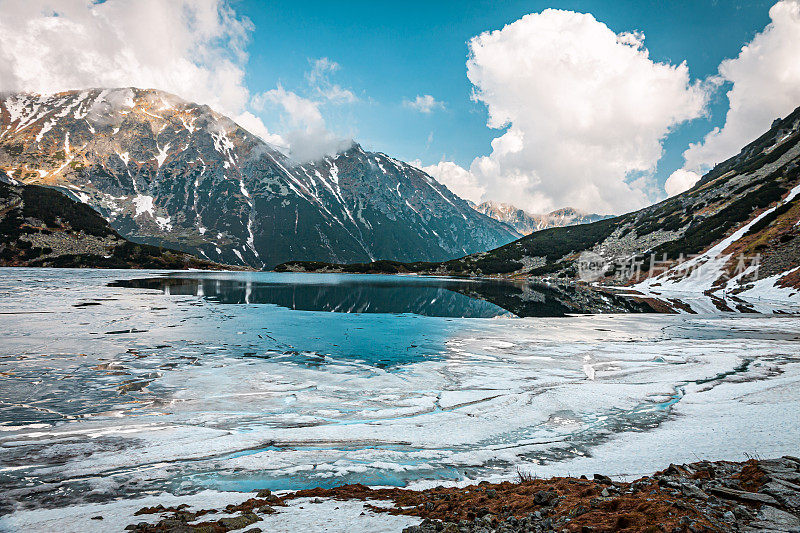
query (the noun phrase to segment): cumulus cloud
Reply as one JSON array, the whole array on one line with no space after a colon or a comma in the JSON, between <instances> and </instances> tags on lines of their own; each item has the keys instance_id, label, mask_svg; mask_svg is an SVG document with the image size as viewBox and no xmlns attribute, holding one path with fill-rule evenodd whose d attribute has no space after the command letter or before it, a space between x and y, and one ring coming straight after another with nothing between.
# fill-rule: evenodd
<instances>
[{"instance_id":1,"label":"cumulus cloud","mask_svg":"<svg viewBox=\"0 0 800 533\"><path fill-rule=\"evenodd\" d=\"M423 95L417 95L414 100L404 100L403 105L409 108L422 113L428 114L432 113L435 109L444 109L444 103L436 99L432 96L428 94Z\"/></svg>"},{"instance_id":2,"label":"cumulus cloud","mask_svg":"<svg viewBox=\"0 0 800 533\"><path fill-rule=\"evenodd\" d=\"M784 117L800 105L800 20L800 3L796 0L782 0L773 5L769 12L771 22L746 45L741 50L738 57L723 61L719 68L720 81L732 84L727 94L730 106L723 127L714 129L699 143L691 145L684 155L686 161L685 168L698 171L703 171L739 152L741 148L756 138L769 128L775 118Z\"/></svg>"},{"instance_id":3,"label":"cumulus cloud","mask_svg":"<svg viewBox=\"0 0 800 533\"><path fill-rule=\"evenodd\" d=\"M318 103L306 98L300 96L294 92L285 90L280 84L276 88L258 95L253 98L253 106L260 111L264 109L268 103L278 104L285 110L294 126L316 127L320 127L324 126L324 120L320 111Z\"/></svg>"},{"instance_id":4,"label":"cumulus cloud","mask_svg":"<svg viewBox=\"0 0 800 533\"><path fill-rule=\"evenodd\" d=\"M550 9L525 17L496 31L483 33L470 40L467 74L474 87L474 99L487 105L489 126L505 131L491 142L491 154L474 159L468 171L485 187L485 198L511 203L534 213L569 205L589 212L619 213L649 204L651 187L648 179L662 154L662 140L675 125L703 115L708 97L702 86L691 83L686 63L675 65L651 61L641 32L616 33L590 15Z\"/></svg>"},{"instance_id":5,"label":"cumulus cloud","mask_svg":"<svg viewBox=\"0 0 800 533\"><path fill-rule=\"evenodd\" d=\"M247 60L246 48L253 25L248 19L241 17L223 0L158 0L89 2L84 0L7 0L0 2L0 90L49 93L91 87L128 87L155 88L174 93L187 100L207 104L219 111L249 124L255 134L274 139L257 117L247 113L249 92L244 83L244 66Z\"/></svg>"},{"instance_id":6,"label":"cumulus cloud","mask_svg":"<svg viewBox=\"0 0 800 533\"><path fill-rule=\"evenodd\" d=\"M695 172L682 169L678 169L671 174L666 180L664 188L668 196L673 196L688 190L699 180L701 176Z\"/></svg>"},{"instance_id":7,"label":"cumulus cloud","mask_svg":"<svg viewBox=\"0 0 800 533\"><path fill-rule=\"evenodd\" d=\"M479 204L486 191L485 187L479 183L475 175L455 163L447 161L441 161L435 165L423 166L420 161L414 161L412 164L429 174L458 196Z\"/></svg>"}]
</instances>

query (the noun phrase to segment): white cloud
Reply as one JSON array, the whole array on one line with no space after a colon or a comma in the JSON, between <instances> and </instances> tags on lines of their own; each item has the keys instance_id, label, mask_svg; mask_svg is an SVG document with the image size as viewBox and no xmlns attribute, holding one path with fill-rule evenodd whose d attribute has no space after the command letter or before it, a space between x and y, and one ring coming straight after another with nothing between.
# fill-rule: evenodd
<instances>
[{"instance_id":1,"label":"white cloud","mask_svg":"<svg viewBox=\"0 0 800 533\"><path fill-rule=\"evenodd\" d=\"M274 89L255 95L252 100L252 107L258 111L265 111L269 105L272 110L277 109L281 115L284 126L281 136L285 141L285 152L298 162L313 160L347 149L353 144L353 140L334 133L327 127L323 112L325 106L348 104L359 100L353 92L331 81L332 74L340 70L340 64L326 57L309 60L311 67L305 76L308 85L301 90L302 94L286 89L280 84Z\"/></svg>"},{"instance_id":2,"label":"white cloud","mask_svg":"<svg viewBox=\"0 0 800 533\"><path fill-rule=\"evenodd\" d=\"M314 161L319 159L327 155L335 154L348 149L353 145L353 140L348 138L344 138L326 129L297 129L281 134L289 146L288 155L297 162Z\"/></svg>"},{"instance_id":3,"label":"white cloud","mask_svg":"<svg viewBox=\"0 0 800 533\"><path fill-rule=\"evenodd\" d=\"M668 196L673 196L689 189L699 180L701 176L695 172L682 169L678 169L671 174L666 180L664 188Z\"/></svg>"},{"instance_id":4,"label":"white cloud","mask_svg":"<svg viewBox=\"0 0 800 533\"><path fill-rule=\"evenodd\" d=\"M255 96L253 99L253 105L258 110L263 110L266 102L269 102L280 105L288 114L293 126L301 126L309 128L313 128L324 127L324 120L320 111L318 103L302 97L291 91L287 91L279 84L277 88Z\"/></svg>"},{"instance_id":5,"label":"white cloud","mask_svg":"<svg viewBox=\"0 0 800 533\"><path fill-rule=\"evenodd\" d=\"M471 173L455 163L447 161L442 161L435 165L424 166L418 161L414 161L413 164L433 177L458 196L476 203L480 203L483 196L486 191L485 187L480 184L474 174Z\"/></svg>"},{"instance_id":6,"label":"white cloud","mask_svg":"<svg viewBox=\"0 0 800 533\"><path fill-rule=\"evenodd\" d=\"M340 69L340 65L337 62L333 61L326 57L323 57L310 61L312 66L310 71L305 74L310 84L314 85L326 77L331 73L335 72Z\"/></svg>"},{"instance_id":7,"label":"white cloud","mask_svg":"<svg viewBox=\"0 0 800 533\"><path fill-rule=\"evenodd\" d=\"M348 89L345 89L335 83L326 87L317 87L316 92L326 100L334 104L338 104L353 103L359 100L354 93Z\"/></svg>"},{"instance_id":8,"label":"white cloud","mask_svg":"<svg viewBox=\"0 0 800 533\"><path fill-rule=\"evenodd\" d=\"M425 148L426 152L431 146L434 140L434 132L430 131L426 140Z\"/></svg>"},{"instance_id":9,"label":"white cloud","mask_svg":"<svg viewBox=\"0 0 800 533\"><path fill-rule=\"evenodd\" d=\"M244 66L247 60L246 48L253 26L248 19L241 17L223 0L158 0L89 2L84 0L3 0L0 21L0 90L50 93L70 89L93 87L127 87L156 88L176 94L187 100L206 104L236 120L247 122L254 133L275 140L256 116L246 113L250 94L244 83Z\"/></svg>"},{"instance_id":10,"label":"white cloud","mask_svg":"<svg viewBox=\"0 0 800 533\"><path fill-rule=\"evenodd\" d=\"M743 47L736 58L723 61L718 69L721 80L733 84L727 94L730 105L724 126L711 131L701 143L691 145L684 155L687 169L702 171L738 153L743 147L766 131L775 118L784 117L800 105L800 3L796 0L784 0L773 5L769 12L771 20L768 26L749 43Z\"/></svg>"},{"instance_id":11,"label":"white cloud","mask_svg":"<svg viewBox=\"0 0 800 533\"><path fill-rule=\"evenodd\" d=\"M46 93L90 87L129 87L154 88L173 93L187 100L205 104L230 117L254 134L300 159L319 156L348 146L352 142L333 135L326 127L320 108L321 103L338 104L356 102L357 98L351 91L331 82L330 75L340 69L339 64L327 58L314 59L307 77L316 100L308 99L280 87L252 97L244 81L249 37L253 27L250 21L237 15L226 0L143 0L133 3L122 0L91 2L83 0L0 1L0 90L11 91L21 90ZM270 132L258 115L267 103L276 106L286 117L287 134L283 136Z\"/></svg>"},{"instance_id":12,"label":"white cloud","mask_svg":"<svg viewBox=\"0 0 800 533\"><path fill-rule=\"evenodd\" d=\"M298 162L319 159L325 155L335 153L345 149L352 145L352 139L344 139L328 130L320 109L320 103L301 96L294 92L286 90L279 84L277 88L257 95L253 99L253 106L258 110L264 110L268 104L279 107L285 115L287 126L287 131L281 135L286 141L289 155Z\"/></svg>"},{"instance_id":13,"label":"white cloud","mask_svg":"<svg viewBox=\"0 0 800 533\"><path fill-rule=\"evenodd\" d=\"M418 111L422 113L429 114L436 109L444 109L444 103L435 99L433 96L426 94L424 95L417 95L414 100L404 100L403 105L411 109Z\"/></svg>"},{"instance_id":14,"label":"white cloud","mask_svg":"<svg viewBox=\"0 0 800 533\"><path fill-rule=\"evenodd\" d=\"M635 30L631 32L623 32L617 35L617 40L619 43L634 47L634 48L639 49L644 47L644 42L645 36L643 32Z\"/></svg>"},{"instance_id":15,"label":"white cloud","mask_svg":"<svg viewBox=\"0 0 800 533\"><path fill-rule=\"evenodd\" d=\"M703 114L708 96L702 87L691 83L687 66L653 62L644 46L644 36L639 32L617 34L590 15L549 9L537 14L530 14L500 30L484 33L469 41L468 77L474 86L474 98L488 106L488 126L507 130L491 142L491 154L475 159L468 170L485 189L486 198L511 203L532 212L545 212L568 205L587 211L611 213L631 210L649 203L650 180L641 178L651 174L662 154L662 140L675 125Z\"/></svg>"},{"instance_id":16,"label":"white cloud","mask_svg":"<svg viewBox=\"0 0 800 533\"><path fill-rule=\"evenodd\" d=\"M288 141L278 134L273 133L268 130L260 118L248 111L246 111L236 116L236 122L245 129L275 147L285 152L289 149Z\"/></svg>"},{"instance_id":17,"label":"white cloud","mask_svg":"<svg viewBox=\"0 0 800 533\"><path fill-rule=\"evenodd\" d=\"M312 91L315 95L332 104L347 104L356 102L358 99L352 91L332 82L331 80L332 74L340 70L340 64L326 57L322 57L314 60L309 60L311 67L305 76Z\"/></svg>"}]
</instances>

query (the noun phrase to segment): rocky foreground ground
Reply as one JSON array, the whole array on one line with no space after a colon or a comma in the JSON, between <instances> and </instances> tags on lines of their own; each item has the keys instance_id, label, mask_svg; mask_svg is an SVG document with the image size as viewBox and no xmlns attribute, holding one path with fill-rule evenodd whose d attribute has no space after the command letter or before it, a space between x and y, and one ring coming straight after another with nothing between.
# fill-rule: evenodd
<instances>
[{"instance_id":1,"label":"rocky foreground ground","mask_svg":"<svg viewBox=\"0 0 800 533\"><path fill-rule=\"evenodd\" d=\"M632 482L618 482L597 473L593 477L537 479L521 473L516 481L493 484L486 482L461 488L438 487L419 491L395 488L374 489L361 485L347 485L331 489L312 489L277 495L265 489L240 504L220 509L191 510L187 507L167 508L160 506L140 509L136 515L158 516L159 520L129 525L126 529L140 533L189 532L217 533L238 530L248 533L258 533L263 516L278 512L293 499L304 498L364 501L371 512L415 516L423 519L420 525L406 528L403 533L443 533L600 532L622 531L635 532L800 532L800 458L787 456L778 459L752 459L745 462L703 461L679 466L671 465L665 470Z\"/></svg>"}]
</instances>

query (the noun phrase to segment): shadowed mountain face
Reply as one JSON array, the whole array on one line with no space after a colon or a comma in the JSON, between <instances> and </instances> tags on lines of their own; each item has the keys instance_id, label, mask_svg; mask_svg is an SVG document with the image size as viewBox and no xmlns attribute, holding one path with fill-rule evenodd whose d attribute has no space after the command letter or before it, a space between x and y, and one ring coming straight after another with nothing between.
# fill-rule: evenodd
<instances>
[{"instance_id":1,"label":"shadowed mountain face","mask_svg":"<svg viewBox=\"0 0 800 533\"><path fill-rule=\"evenodd\" d=\"M474 209L490 217L507 224L523 235L549 228L591 223L600 220L612 217L608 215L587 214L570 207L566 207L543 214L532 214L509 204L487 201L476 205L472 204Z\"/></svg>"},{"instance_id":2,"label":"shadowed mountain face","mask_svg":"<svg viewBox=\"0 0 800 533\"><path fill-rule=\"evenodd\" d=\"M368 261L378 259L439 261L493 248L519 236L512 228L472 210L468 204L422 171L383 154L366 152L356 144L342 153L313 162L299 164L208 107L190 103L161 91L133 89L96 90L66 92L48 96L11 94L0 97L0 168L18 182L56 187L97 209L123 237L191 252L214 261L268 268L286 260L314 260L340 262Z\"/></svg>"},{"instance_id":3,"label":"shadowed mountain face","mask_svg":"<svg viewBox=\"0 0 800 533\"><path fill-rule=\"evenodd\" d=\"M775 121L771 129L732 158L716 166L690 190L639 211L589 224L539 231L485 254L477 254L445 263L440 268L445 271L467 273L514 273L532 275L559 274L563 277L577 276L575 262L583 252L591 252L607 261L644 254L653 254L671 261L709 251L729 237L733 239L719 250L713 250L714 260L725 252L730 260L720 268L726 271L735 264L739 254L761 256L760 276L788 273L800 266L800 251L796 237L799 230L800 210L796 188L800 185L800 107L784 119ZM740 236L736 230L746 228Z\"/></svg>"},{"instance_id":4,"label":"shadowed mountain face","mask_svg":"<svg viewBox=\"0 0 800 533\"><path fill-rule=\"evenodd\" d=\"M73 200L54 189L32 185L18 186L8 184L8 177L0 171L0 266L91 267L102 268L217 269L223 266L182 253L127 241L109 226L108 222L89 206Z\"/></svg>"}]
</instances>

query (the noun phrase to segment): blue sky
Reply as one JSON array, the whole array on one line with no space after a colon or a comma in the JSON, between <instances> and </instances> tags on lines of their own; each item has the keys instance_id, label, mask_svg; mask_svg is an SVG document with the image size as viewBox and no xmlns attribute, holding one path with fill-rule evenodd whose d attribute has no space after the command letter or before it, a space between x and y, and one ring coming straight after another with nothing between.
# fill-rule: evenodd
<instances>
[{"instance_id":1,"label":"blue sky","mask_svg":"<svg viewBox=\"0 0 800 533\"><path fill-rule=\"evenodd\" d=\"M301 95L309 91L306 75L313 59L327 57L341 66L332 76L336 83L351 90L360 99L352 104L321 107L329 128L340 135L353 136L367 148L382 151L404 160L420 159L426 166L445 158L467 168L474 157L491 152L489 144L499 132L486 127L487 112L484 104L470 99L473 86L466 77L467 41L484 31L499 29L526 14L554 8L590 13L616 32L638 30L646 34L645 45L654 61L677 64L686 60L692 79L702 79L715 74L722 59L736 57L741 47L768 24L770 2L650 2L632 1L612 2L580 1L560 2L516 1L422 2L318 1L269 3L245 1L233 5L238 13L246 16L255 24L246 71L248 88L253 92L270 90L278 84ZM710 116L681 124L667 138L656 175L661 185L671 172L683 165L682 153L690 142L699 141L711 128L723 125L727 103L724 88L716 92L709 106ZM429 93L446 106L429 114L413 112L402 101ZM281 129L276 117L264 114L264 120L271 129Z\"/></svg>"}]
</instances>

